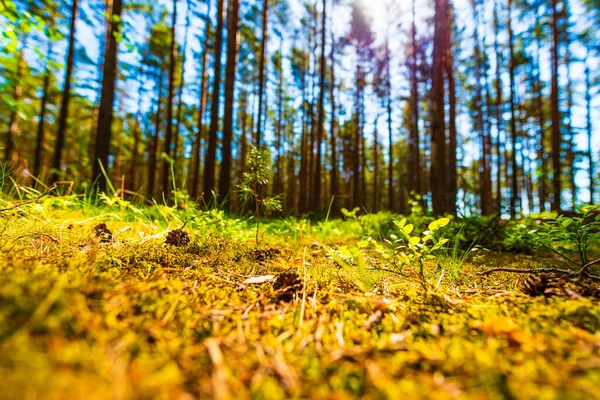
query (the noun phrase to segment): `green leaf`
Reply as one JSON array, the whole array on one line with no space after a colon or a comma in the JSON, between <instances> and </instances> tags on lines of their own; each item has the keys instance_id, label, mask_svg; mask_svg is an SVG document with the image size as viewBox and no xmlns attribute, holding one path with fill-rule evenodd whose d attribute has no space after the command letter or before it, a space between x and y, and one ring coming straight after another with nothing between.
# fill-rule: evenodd
<instances>
[{"instance_id":1,"label":"green leaf","mask_svg":"<svg viewBox=\"0 0 600 400\"><path fill-rule=\"evenodd\" d=\"M443 217L444 218L440 218L432 222L428 225L428 229L431 231L434 231L442 227L447 225L449 222L450 221L449 218Z\"/></svg>"},{"instance_id":2,"label":"green leaf","mask_svg":"<svg viewBox=\"0 0 600 400\"><path fill-rule=\"evenodd\" d=\"M404 231L407 235L410 235L414 228L414 226L413 224L409 224L403 227Z\"/></svg>"},{"instance_id":3,"label":"green leaf","mask_svg":"<svg viewBox=\"0 0 600 400\"><path fill-rule=\"evenodd\" d=\"M416 246L422 240L419 237L415 236L410 238L409 242L412 246Z\"/></svg>"},{"instance_id":4,"label":"green leaf","mask_svg":"<svg viewBox=\"0 0 600 400\"><path fill-rule=\"evenodd\" d=\"M362 240L358 242L357 245L360 248L365 248L369 246L369 241L365 240Z\"/></svg>"}]
</instances>

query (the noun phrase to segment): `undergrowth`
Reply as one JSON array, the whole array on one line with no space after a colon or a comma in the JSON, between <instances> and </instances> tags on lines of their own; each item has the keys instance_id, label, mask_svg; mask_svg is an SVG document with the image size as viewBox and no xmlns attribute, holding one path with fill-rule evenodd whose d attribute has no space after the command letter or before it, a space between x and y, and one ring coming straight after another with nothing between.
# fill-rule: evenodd
<instances>
[{"instance_id":1,"label":"undergrowth","mask_svg":"<svg viewBox=\"0 0 600 400\"><path fill-rule=\"evenodd\" d=\"M472 222L476 229L468 221L442 220L414 213L404 221L390 213L363 215L347 213L346 218L321 221L291 218L261 221L260 246L256 247L256 225L252 219L230 217L220 210L199 211L194 207L143 205L115 194L96 199L72 194L42 196L44 190L31 192L16 200L3 200L0 224L0 397L13 399L246 398L282 399L293 398L433 398L530 399L545 398L600 399L600 313L595 296L565 286L551 296L522 293L522 275L501 271L484 277L477 273L499 266L520 269L568 266L568 262L533 244L528 252L499 252L507 233L497 232L488 220ZM477 235L488 235L487 251L470 251L478 242ZM594 243L588 243L586 257L592 260L596 251ZM391 259L400 267L394 270Z\"/></svg>"}]
</instances>

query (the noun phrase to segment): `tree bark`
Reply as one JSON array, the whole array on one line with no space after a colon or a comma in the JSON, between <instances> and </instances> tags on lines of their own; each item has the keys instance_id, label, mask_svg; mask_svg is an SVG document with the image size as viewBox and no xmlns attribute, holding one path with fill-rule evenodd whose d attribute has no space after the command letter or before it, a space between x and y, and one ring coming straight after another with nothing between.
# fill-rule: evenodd
<instances>
[{"instance_id":1,"label":"tree bark","mask_svg":"<svg viewBox=\"0 0 600 400\"><path fill-rule=\"evenodd\" d=\"M41 106L38 126L36 138L36 144L34 158L34 165L33 172L34 176L39 176L41 173L43 147L45 138L45 124L50 82L51 72L50 62L52 58L52 41L48 38L47 60L45 68L45 72L43 82L43 93L41 101Z\"/></svg>"},{"instance_id":2,"label":"tree bark","mask_svg":"<svg viewBox=\"0 0 600 400\"><path fill-rule=\"evenodd\" d=\"M260 148L262 139L262 121L263 99L265 86L266 64L266 45L268 38L267 36L268 32L268 18L269 0L263 0L262 25L262 29L261 44L259 66L259 89L258 104L257 127L254 143L257 148Z\"/></svg>"},{"instance_id":3,"label":"tree bark","mask_svg":"<svg viewBox=\"0 0 600 400\"><path fill-rule=\"evenodd\" d=\"M444 75L445 40L444 35L448 28L445 20L447 17L446 8L447 0L436 0L435 4L433 57L430 114L431 144L431 163L430 180L432 199L433 212L437 215L442 215L447 211L444 199L447 185L446 160L445 112L444 79Z\"/></svg>"},{"instance_id":4,"label":"tree bark","mask_svg":"<svg viewBox=\"0 0 600 400\"><path fill-rule=\"evenodd\" d=\"M223 127L222 159L219 177L219 195L225 209L229 210L230 203L228 199L231 187L232 151L233 129L233 107L235 95L235 78L237 61L237 57L239 18L239 4L240 0L230 0L229 4L228 27L227 54L227 61L225 75L225 105Z\"/></svg>"},{"instance_id":5,"label":"tree bark","mask_svg":"<svg viewBox=\"0 0 600 400\"><path fill-rule=\"evenodd\" d=\"M550 100L551 118L552 163L553 173L552 184L553 182L553 195L551 203L551 210L558 212L561 210L561 148L562 138L560 130L560 117L558 93L559 88L558 84L559 78L558 73L558 61L559 45L560 41L558 27L558 13L557 6L558 0L552 0L551 4L552 6L551 27L552 33L551 68L551 96Z\"/></svg>"},{"instance_id":6,"label":"tree bark","mask_svg":"<svg viewBox=\"0 0 600 400\"><path fill-rule=\"evenodd\" d=\"M204 128L204 116L206 107L208 86L207 65L207 56L209 48L209 41L211 25L211 21L208 15L205 20L206 25L205 27L204 40L201 61L200 101L198 113L197 128L195 139L192 151L193 152L192 161L192 175L190 193L192 198L197 198L200 180L201 149L201 145Z\"/></svg>"},{"instance_id":7,"label":"tree bark","mask_svg":"<svg viewBox=\"0 0 600 400\"><path fill-rule=\"evenodd\" d=\"M17 110L15 109L11 111L9 119L4 159L6 163L12 163L15 161L14 156L15 139L19 130L18 126L19 116ZM13 93L13 98L14 106L17 107L22 94L22 86L21 82L23 74L23 70L26 64L24 58L24 44L19 53L16 66L15 83Z\"/></svg>"},{"instance_id":8,"label":"tree bark","mask_svg":"<svg viewBox=\"0 0 600 400\"><path fill-rule=\"evenodd\" d=\"M107 25L107 31L103 71L102 86L97 129L92 177L93 180L98 182L98 188L99 192L105 192L108 184L107 177L102 171L103 168L108 168L108 162L110 151L110 145L112 134L113 110L113 106L115 95L118 61L118 45L117 38L120 33L121 26L122 0L113 0L111 15L110 20Z\"/></svg>"},{"instance_id":9,"label":"tree bark","mask_svg":"<svg viewBox=\"0 0 600 400\"><path fill-rule=\"evenodd\" d=\"M318 109L316 147L316 155L314 177L312 192L312 211L321 211L321 174L322 152L322 147L324 132L324 121L325 115L324 104L325 92L326 88L325 81L326 66L325 51L326 25L326 4L327 0L322 0L322 7L321 40L321 52L319 62L320 66L319 67L320 74L319 79L319 85L320 89L318 103Z\"/></svg>"},{"instance_id":10,"label":"tree bark","mask_svg":"<svg viewBox=\"0 0 600 400\"><path fill-rule=\"evenodd\" d=\"M410 101L411 119L408 146L408 159L407 171L415 171L415 173L407 173L407 183L409 195L422 195L421 180L420 142L419 133L419 99L417 65L416 20L416 0L413 0L412 9L411 47L411 52L409 60L411 90Z\"/></svg>"},{"instance_id":11,"label":"tree bark","mask_svg":"<svg viewBox=\"0 0 600 400\"><path fill-rule=\"evenodd\" d=\"M78 0L73 0L71 11L71 15L66 68L62 94L61 105L58 123L52 168L53 170L51 182L59 179L59 172L61 168L61 163L66 133L66 126L70 99L71 81L74 65L74 47L76 28L76 24L78 9Z\"/></svg>"},{"instance_id":12,"label":"tree bark","mask_svg":"<svg viewBox=\"0 0 600 400\"><path fill-rule=\"evenodd\" d=\"M514 43L512 25L512 0L508 0L507 27L509 38L509 50L510 54L509 69L510 93L510 107L511 119L510 123L511 135L511 186L510 209L510 213L511 219L516 218L516 206L519 197L518 182L518 170L516 154L517 154L516 110L515 99L515 72L516 64L514 52Z\"/></svg>"},{"instance_id":13,"label":"tree bark","mask_svg":"<svg viewBox=\"0 0 600 400\"><path fill-rule=\"evenodd\" d=\"M222 37L223 29L223 22L224 0L218 0L217 15L217 23L215 35L215 52L214 69L213 88L211 104L211 120L208 137L208 145L205 157L205 161L203 185L203 197L206 205L211 205L212 199L212 193L215 188L216 153L217 141L217 134L219 122L219 115L221 72Z\"/></svg>"},{"instance_id":14,"label":"tree bark","mask_svg":"<svg viewBox=\"0 0 600 400\"><path fill-rule=\"evenodd\" d=\"M184 34L184 40L182 50L181 72L179 86L177 91L178 95L176 115L173 150L173 163L175 170L174 172L176 185L178 185L179 179L183 170L183 166L179 166L180 151L179 153L180 146L181 130L183 103L182 98L185 85L185 68L188 37L188 33L191 23L189 1L191 0L186 0L186 20ZM183 147L186 144L182 143Z\"/></svg>"},{"instance_id":15,"label":"tree bark","mask_svg":"<svg viewBox=\"0 0 600 400\"><path fill-rule=\"evenodd\" d=\"M163 160L161 175L162 181L161 189L164 197L170 199L171 168L173 160L173 148L172 144L173 140L173 106L174 90L175 70L177 54L176 33L177 11L177 0L173 0L173 7L171 31L171 38L169 60L169 71L167 101L165 139L163 145L163 151L166 156Z\"/></svg>"},{"instance_id":16,"label":"tree bark","mask_svg":"<svg viewBox=\"0 0 600 400\"><path fill-rule=\"evenodd\" d=\"M148 175L148 185L147 194L150 198L155 195L157 156L159 145L160 132L161 112L161 106L163 86L163 76L164 72L162 68L162 61L161 63L159 76L157 102L157 107L155 125L155 132L151 140L149 148Z\"/></svg>"}]
</instances>

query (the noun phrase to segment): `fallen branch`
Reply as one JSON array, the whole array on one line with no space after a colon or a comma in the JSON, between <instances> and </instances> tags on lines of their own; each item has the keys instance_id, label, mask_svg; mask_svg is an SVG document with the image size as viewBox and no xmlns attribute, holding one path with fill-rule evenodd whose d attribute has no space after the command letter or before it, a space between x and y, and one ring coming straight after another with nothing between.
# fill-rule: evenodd
<instances>
[{"instance_id":1,"label":"fallen branch","mask_svg":"<svg viewBox=\"0 0 600 400\"><path fill-rule=\"evenodd\" d=\"M600 276L592 275L588 273L590 268L595 265L600 265L600 259L585 264L579 271L573 271L557 268L534 268L526 269L502 267L493 268L476 274L480 276L486 276L496 272L504 272L529 274L553 273L562 275L567 278L574 278L581 279L585 278L600 282Z\"/></svg>"},{"instance_id":2,"label":"fallen branch","mask_svg":"<svg viewBox=\"0 0 600 400\"><path fill-rule=\"evenodd\" d=\"M42 198L48 195L58 187L59 186L55 185L36 197L34 198L13 206L2 209L0 209L0 212L5 212L13 210L22 206L25 205L34 203L38 201Z\"/></svg>"}]
</instances>

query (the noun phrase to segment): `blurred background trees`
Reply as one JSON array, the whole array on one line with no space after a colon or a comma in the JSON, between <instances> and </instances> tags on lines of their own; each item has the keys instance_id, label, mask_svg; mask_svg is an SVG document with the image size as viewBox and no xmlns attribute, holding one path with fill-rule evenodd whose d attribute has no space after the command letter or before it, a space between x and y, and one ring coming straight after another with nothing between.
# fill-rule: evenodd
<instances>
[{"instance_id":1,"label":"blurred background trees","mask_svg":"<svg viewBox=\"0 0 600 400\"><path fill-rule=\"evenodd\" d=\"M17 182L36 185L68 180L83 188L96 184L101 191L111 186L126 194L171 201L174 191L186 192L205 205L225 204L232 212L244 210L235 188L246 170L245 158L253 146L270 149L275 177L265 191L282 196L284 214L339 212L341 207L408 212L413 205L427 206L437 214L499 214L511 217L598 202L600 136L598 132L600 64L600 3L596 0L370 0L254 0L243 2L232 0L0 0L0 135L2 161L11 165Z\"/></svg>"}]
</instances>

